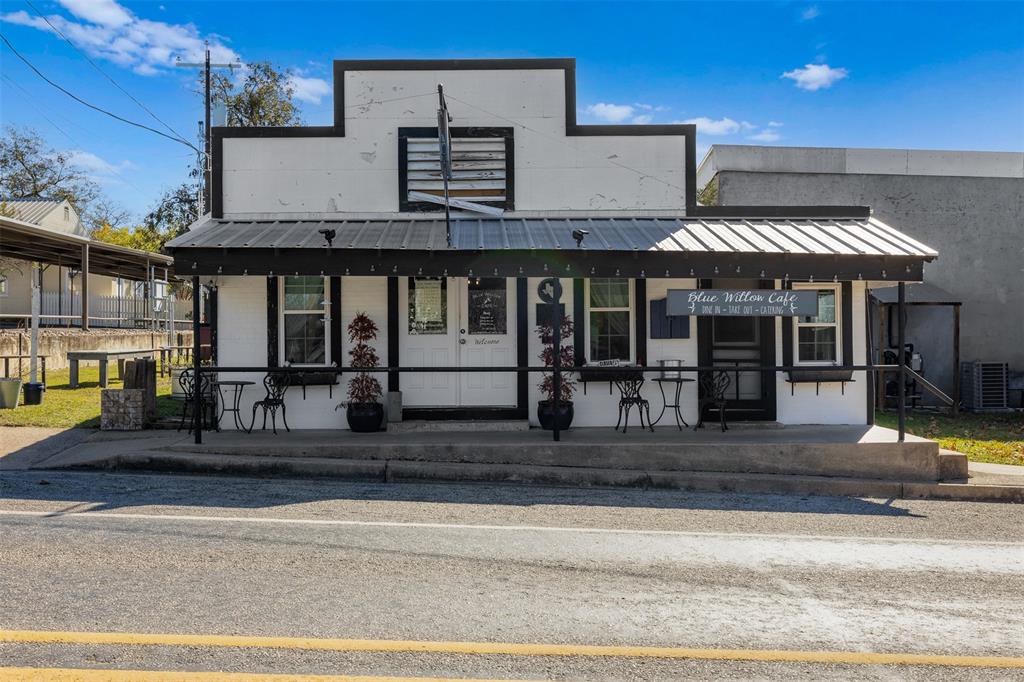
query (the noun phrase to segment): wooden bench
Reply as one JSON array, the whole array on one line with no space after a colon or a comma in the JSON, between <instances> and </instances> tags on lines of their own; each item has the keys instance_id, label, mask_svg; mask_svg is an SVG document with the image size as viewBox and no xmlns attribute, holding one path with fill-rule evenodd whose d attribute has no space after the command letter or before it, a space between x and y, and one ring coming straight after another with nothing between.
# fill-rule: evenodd
<instances>
[{"instance_id":1,"label":"wooden bench","mask_svg":"<svg viewBox=\"0 0 1024 682\"><path fill-rule=\"evenodd\" d=\"M152 357L159 349L132 349L130 350L88 350L71 351L67 353L70 369L69 388L77 388L79 384L79 361L99 361L99 383L102 388L108 387L108 364L111 359L118 359L118 374L119 378L123 376L125 360L143 357Z\"/></svg>"},{"instance_id":2,"label":"wooden bench","mask_svg":"<svg viewBox=\"0 0 1024 682\"><path fill-rule=\"evenodd\" d=\"M4 377L10 377L10 360L18 360L18 371L20 376L22 372L22 361L27 360L31 361L31 355L14 354L12 355L0 355L0 359L4 361ZM41 363L42 384L46 384L46 361L47 355L36 354Z\"/></svg>"}]
</instances>

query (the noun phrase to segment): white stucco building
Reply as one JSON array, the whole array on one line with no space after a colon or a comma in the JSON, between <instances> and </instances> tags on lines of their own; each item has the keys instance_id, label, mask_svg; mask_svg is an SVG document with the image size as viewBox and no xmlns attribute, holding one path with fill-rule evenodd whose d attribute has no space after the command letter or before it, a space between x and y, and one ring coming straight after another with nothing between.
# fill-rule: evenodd
<instances>
[{"instance_id":1,"label":"white stucco building","mask_svg":"<svg viewBox=\"0 0 1024 682\"><path fill-rule=\"evenodd\" d=\"M575 61L566 59L523 60L339 61L334 66L335 122L331 127L215 128L213 138L212 213L168 246L180 276L192 275L217 292L214 319L217 366L253 368L244 378L260 381L267 369L283 366L331 367L348 365L346 326L357 312L367 312L381 330L376 348L386 367L520 367L541 365L537 315L545 316L537 290L542 278L560 277L564 312L576 324L572 342L577 365L617 362L647 366L674 359L686 366L728 368L728 418L797 424L864 424L872 422L869 372L840 370L867 364L865 302L868 282L917 281L934 251L873 218L867 207L705 207L697 205L694 125L581 125L576 122ZM540 373L497 371L380 374L388 392L400 394L405 419L536 419ZM666 300L669 290L813 290L818 313L804 316L699 315L667 317ZM286 393L291 428L343 428L344 374L339 385L311 385ZM451 197L504 210L500 216L453 210L449 241L442 206L421 196L442 193L438 138L438 83L443 83L450 114L453 162ZM611 426L617 422L619 394L606 380L577 384L574 426ZM788 367L835 371L823 381L791 382L792 373L743 367ZM682 414L691 424L697 420L698 383L682 385ZM651 371L641 391L657 415L663 400ZM244 395L242 412L263 394L259 386ZM578 245L573 230L588 232Z\"/></svg>"}]
</instances>

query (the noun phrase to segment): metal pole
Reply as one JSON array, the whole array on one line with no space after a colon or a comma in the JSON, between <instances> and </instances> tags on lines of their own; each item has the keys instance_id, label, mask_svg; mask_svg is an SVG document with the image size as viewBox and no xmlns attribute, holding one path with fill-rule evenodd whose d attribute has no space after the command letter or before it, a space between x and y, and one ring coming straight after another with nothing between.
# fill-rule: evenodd
<instances>
[{"instance_id":1,"label":"metal pole","mask_svg":"<svg viewBox=\"0 0 1024 682\"><path fill-rule=\"evenodd\" d=\"M89 331L89 244L85 243L82 247L82 258L80 295L81 297L81 327L83 331Z\"/></svg>"},{"instance_id":2,"label":"metal pole","mask_svg":"<svg viewBox=\"0 0 1024 682\"><path fill-rule=\"evenodd\" d=\"M193 424L196 444L201 444L202 440L201 431L202 421L201 417L202 403L200 372L200 282L198 276L192 276L192 283L193 345L193 376L195 381L193 392Z\"/></svg>"},{"instance_id":3,"label":"metal pole","mask_svg":"<svg viewBox=\"0 0 1024 682\"><path fill-rule=\"evenodd\" d=\"M953 379L953 414L957 415L959 411L961 389L960 366L960 313L961 307L959 303L954 306L954 326L953 349L954 368Z\"/></svg>"},{"instance_id":4,"label":"metal pole","mask_svg":"<svg viewBox=\"0 0 1024 682\"><path fill-rule=\"evenodd\" d=\"M898 374L897 404L898 408L898 441L903 443L905 439L906 399L905 393L906 385L905 331L905 283L901 281L898 285L897 320L897 328L898 358L897 363L899 367Z\"/></svg>"},{"instance_id":5,"label":"metal pole","mask_svg":"<svg viewBox=\"0 0 1024 682\"><path fill-rule=\"evenodd\" d=\"M204 171L204 210L209 210L211 198L211 161L210 157L211 149L211 60L210 51L208 46L205 53L205 93L204 100L205 114L204 137L204 161L203 165Z\"/></svg>"},{"instance_id":6,"label":"metal pole","mask_svg":"<svg viewBox=\"0 0 1024 682\"><path fill-rule=\"evenodd\" d=\"M552 313L553 327L552 341L553 355L553 394L552 407L554 416L553 427L553 440L557 442L560 438L559 412L561 381L561 368L560 364L561 344L561 336L560 338L562 320L561 309L558 296L554 300Z\"/></svg>"}]
</instances>

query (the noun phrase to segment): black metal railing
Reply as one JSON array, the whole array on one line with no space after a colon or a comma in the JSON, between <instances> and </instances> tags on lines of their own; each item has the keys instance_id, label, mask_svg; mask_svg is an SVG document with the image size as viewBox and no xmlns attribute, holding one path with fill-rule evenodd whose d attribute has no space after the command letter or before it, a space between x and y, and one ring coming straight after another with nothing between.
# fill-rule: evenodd
<instances>
[{"instance_id":1,"label":"black metal railing","mask_svg":"<svg viewBox=\"0 0 1024 682\"><path fill-rule=\"evenodd\" d=\"M586 369L578 366L566 368L543 366L507 366L485 367L435 366L429 367L405 366L366 368L340 367L296 367L232 366L194 365L194 370L202 374L233 373L260 373L307 374L313 371L319 374L360 374L364 373L387 374L448 372L453 373L552 373L560 382L562 374L570 374ZM729 365L666 366L634 365L599 367L602 373L660 373L667 371L698 374L706 372L733 371ZM900 365L844 365L840 366L828 366L826 369L876 373L879 381L884 381L885 372L902 374ZM742 368L744 372L769 372L776 373L808 370L808 365L761 365ZM899 420L898 437L900 442L905 441L905 401L901 399L898 403ZM192 392L195 402L193 414L202 414L202 397L199 392ZM949 400L948 396L930 384L925 384L924 388L935 393L941 399ZM202 443L201 428L194 428L195 443ZM905 391L905 382L901 380L898 384L898 392L902 395ZM903 372L910 372L909 368L902 366ZM553 437L557 440L558 431L554 430Z\"/></svg>"}]
</instances>

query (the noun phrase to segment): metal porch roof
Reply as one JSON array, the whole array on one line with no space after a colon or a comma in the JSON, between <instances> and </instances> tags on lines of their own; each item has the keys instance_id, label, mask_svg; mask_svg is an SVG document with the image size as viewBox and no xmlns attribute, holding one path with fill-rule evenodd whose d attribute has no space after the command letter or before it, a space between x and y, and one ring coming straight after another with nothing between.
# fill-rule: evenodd
<instances>
[{"instance_id":1,"label":"metal porch roof","mask_svg":"<svg viewBox=\"0 0 1024 682\"><path fill-rule=\"evenodd\" d=\"M321 249L327 245L319 230L335 229L334 249L436 251L553 250L578 250L571 232L577 228L590 231L580 248L591 251L633 252L640 251L748 254L860 255L910 257L933 260L938 252L874 218L783 219L777 218L506 218L452 219L452 248L446 245L444 221L438 219L262 221L209 220L166 244L172 252L181 249Z\"/></svg>"}]
</instances>

